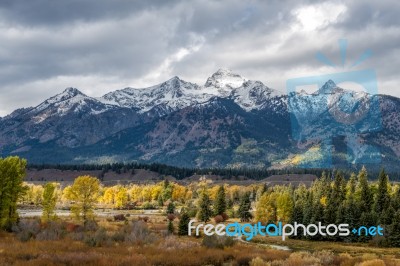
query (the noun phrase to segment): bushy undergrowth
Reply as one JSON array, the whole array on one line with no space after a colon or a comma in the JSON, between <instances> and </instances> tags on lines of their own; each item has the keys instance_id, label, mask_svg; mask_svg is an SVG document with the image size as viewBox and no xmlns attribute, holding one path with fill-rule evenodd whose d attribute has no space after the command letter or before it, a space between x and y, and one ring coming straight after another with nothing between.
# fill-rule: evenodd
<instances>
[{"instance_id":1,"label":"bushy undergrowth","mask_svg":"<svg viewBox=\"0 0 400 266\"><path fill-rule=\"evenodd\" d=\"M18 240L25 242L34 239L41 241L49 241L60 240L66 238L76 241L81 241L92 247L98 247L111 245L114 242L123 242L136 245L149 244L154 243L158 238L156 234L150 231L146 223L140 220L136 221L128 222L116 230L109 232L103 227L99 226L95 221L87 221L84 226L58 221L52 221L45 223L41 223L40 219L22 219L13 228L14 231Z\"/></svg>"},{"instance_id":2,"label":"bushy undergrowth","mask_svg":"<svg viewBox=\"0 0 400 266\"><path fill-rule=\"evenodd\" d=\"M391 257L366 252L355 254L353 249L350 254L346 253L340 254L325 250L312 252L292 252L269 249L253 243L245 244L235 241L232 237L205 236L201 239L186 236L162 235L161 222L153 224L157 219L152 218L152 222L147 223L142 220L129 221L116 221L108 222L104 220L97 223L93 221L82 225L59 220L43 223L38 219L21 219L18 224L13 227L15 234L3 233L0 237L0 265L104 265L108 266L119 265L195 265L270 266L301 266L306 265L325 266L329 265L338 266L359 266L382 265L391 266L400 265L400 260L392 253Z\"/></svg>"},{"instance_id":3,"label":"bushy undergrowth","mask_svg":"<svg viewBox=\"0 0 400 266\"><path fill-rule=\"evenodd\" d=\"M124 227L123 231L125 234L125 241L134 244L138 245L154 243L157 239L157 235L151 232L150 231L146 223L142 221L134 221Z\"/></svg>"},{"instance_id":4,"label":"bushy undergrowth","mask_svg":"<svg viewBox=\"0 0 400 266\"><path fill-rule=\"evenodd\" d=\"M204 236L203 240L202 241L202 245L209 248L218 248L222 249L225 247L229 247L233 246L235 242L233 238L232 237L224 236L210 235L212 236Z\"/></svg>"},{"instance_id":5,"label":"bushy undergrowth","mask_svg":"<svg viewBox=\"0 0 400 266\"><path fill-rule=\"evenodd\" d=\"M17 239L23 242L29 241L30 239L35 238L37 234L41 231L41 224L39 219L22 219L17 224L12 227L12 231L16 233Z\"/></svg>"}]
</instances>

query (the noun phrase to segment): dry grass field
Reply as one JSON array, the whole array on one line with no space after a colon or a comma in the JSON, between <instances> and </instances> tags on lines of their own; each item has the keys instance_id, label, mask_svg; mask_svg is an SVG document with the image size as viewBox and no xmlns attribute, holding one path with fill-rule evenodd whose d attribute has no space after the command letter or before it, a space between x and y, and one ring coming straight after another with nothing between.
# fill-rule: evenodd
<instances>
[{"instance_id":1,"label":"dry grass field","mask_svg":"<svg viewBox=\"0 0 400 266\"><path fill-rule=\"evenodd\" d=\"M319 265L357 265L361 266L374 265L400 265L400 249L388 248L377 248L364 245L352 245L340 243L291 240L283 242L276 238L256 238L254 242L246 243L240 241L220 246L213 247L212 242L207 242L201 237L195 237L171 235L167 233L167 224L164 216L156 215L150 217L146 222L138 221L136 216L125 222L114 221L109 218L97 218L97 223L86 231L68 217L63 218L52 225L40 223L39 228L35 228L35 219L27 219L28 223L24 230L32 231L32 236L20 233L0 233L0 265L144 265L251 265L255 266L268 265L284 266ZM290 247L292 251L277 250L268 246L272 244L280 245L284 244Z\"/></svg>"}]
</instances>

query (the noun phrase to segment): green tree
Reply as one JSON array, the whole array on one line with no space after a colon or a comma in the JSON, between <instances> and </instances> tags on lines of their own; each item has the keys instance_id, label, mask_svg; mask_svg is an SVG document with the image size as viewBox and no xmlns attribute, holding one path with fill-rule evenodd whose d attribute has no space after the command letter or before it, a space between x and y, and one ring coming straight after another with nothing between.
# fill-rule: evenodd
<instances>
[{"instance_id":1,"label":"green tree","mask_svg":"<svg viewBox=\"0 0 400 266\"><path fill-rule=\"evenodd\" d=\"M198 205L198 212L197 214L198 220L205 222L207 222L209 221L211 216L212 216L211 204L211 201L207 191L205 190L201 192L201 193Z\"/></svg>"},{"instance_id":2,"label":"green tree","mask_svg":"<svg viewBox=\"0 0 400 266\"><path fill-rule=\"evenodd\" d=\"M391 246L396 247L400 247L400 210L398 210L394 215L393 221L391 226L390 227L389 242Z\"/></svg>"},{"instance_id":3,"label":"green tree","mask_svg":"<svg viewBox=\"0 0 400 266\"><path fill-rule=\"evenodd\" d=\"M250 194L251 193L247 192L243 194L241 198L238 211L241 222L245 222L250 220L254 217L253 216L250 212L251 206Z\"/></svg>"},{"instance_id":4,"label":"green tree","mask_svg":"<svg viewBox=\"0 0 400 266\"><path fill-rule=\"evenodd\" d=\"M400 187L398 187L394 195L392 196L391 201L391 206L396 210L400 210Z\"/></svg>"},{"instance_id":5,"label":"green tree","mask_svg":"<svg viewBox=\"0 0 400 266\"><path fill-rule=\"evenodd\" d=\"M66 196L69 200L74 201L71 210L75 215L78 219L82 219L86 223L93 215L93 209L94 205L99 197L100 187L100 183L98 179L94 177L88 176L81 176L76 178L73 184L69 190Z\"/></svg>"},{"instance_id":6,"label":"green tree","mask_svg":"<svg viewBox=\"0 0 400 266\"><path fill-rule=\"evenodd\" d=\"M190 221L190 218L187 212L185 211L184 210L181 214L181 215L178 227L178 234L183 236L184 235L188 235L188 225Z\"/></svg>"},{"instance_id":7,"label":"green tree","mask_svg":"<svg viewBox=\"0 0 400 266\"><path fill-rule=\"evenodd\" d=\"M375 211L379 216L389 207L390 201L390 196L388 190L388 189L389 180L383 168L380 172L378 182L378 189L375 200Z\"/></svg>"},{"instance_id":8,"label":"green tree","mask_svg":"<svg viewBox=\"0 0 400 266\"><path fill-rule=\"evenodd\" d=\"M167 214L174 214L175 210L175 206L173 202L172 201L168 204L167 209Z\"/></svg>"},{"instance_id":9,"label":"green tree","mask_svg":"<svg viewBox=\"0 0 400 266\"><path fill-rule=\"evenodd\" d=\"M265 223L272 222L276 222L277 220L277 211L276 200L278 196L277 192L268 191L262 195L256 205L255 218L258 221ZM244 201L246 197L242 197L242 199L240 203L240 206L244 205L243 206L242 208L247 208L247 213L250 209L250 204ZM240 209L239 211L239 216L240 214Z\"/></svg>"},{"instance_id":10,"label":"green tree","mask_svg":"<svg viewBox=\"0 0 400 266\"><path fill-rule=\"evenodd\" d=\"M327 205L325 211L325 222L328 224L337 222L338 215L338 211L342 205L345 199L346 195L346 185L343 174L341 172L337 172L335 175L335 179L334 180L332 189L330 193L327 201Z\"/></svg>"},{"instance_id":11,"label":"green tree","mask_svg":"<svg viewBox=\"0 0 400 266\"><path fill-rule=\"evenodd\" d=\"M56 216L55 213L55 209L57 201L56 189L56 185L52 183L48 183L44 185L43 196L42 205L43 211L42 216L42 220L45 221L53 220Z\"/></svg>"},{"instance_id":12,"label":"green tree","mask_svg":"<svg viewBox=\"0 0 400 266\"><path fill-rule=\"evenodd\" d=\"M347 192L346 199L344 203L344 207L343 209L344 215L343 220L345 221L338 221L341 223L343 222L348 224L353 227L358 227L359 225L359 219L360 215L356 200L355 201L356 182L357 184L356 175L352 174L347 184ZM357 236L351 235L345 238L350 241L353 241L357 239Z\"/></svg>"},{"instance_id":13,"label":"green tree","mask_svg":"<svg viewBox=\"0 0 400 266\"><path fill-rule=\"evenodd\" d=\"M308 191L307 194L307 199L305 205L304 203L303 216L303 224L308 225L306 224L310 224L313 217L314 212L313 211L313 197L314 199L313 193L312 191Z\"/></svg>"},{"instance_id":14,"label":"green tree","mask_svg":"<svg viewBox=\"0 0 400 266\"><path fill-rule=\"evenodd\" d=\"M158 199L157 197L158 206L161 207L164 205L163 197L162 194L159 194Z\"/></svg>"},{"instance_id":15,"label":"green tree","mask_svg":"<svg viewBox=\"0 0 400 266\"><path fill-rule=\"evenodd\" d=\"M0 158L0 229L11 230L12 225L17 222L18 218L17 207L17 201L24 195L28 188L23 185L23 180L25 176L26 170L26 160L21 159L18 157L8 157L4 159Z\"/></svg>"},{"instance_id":16,"label":"green tree","mask_svg":"<svg viewBox=\"0 0 400 266\"><path fill-rule=\"evenodd\" d=\"M370 212L372 208L373 200L373 195L368 183L368 176L367 171L365 167L362 167L362 168L358 175L358 182L357 193L358 197L357 200L359 203L359 208L361 213L368 212Z\"/></svg>"},{"instance_id":17,"label":"green tree","mask_svg":"<svg viewBox=\"0 0 400 266\"><path fill-rule=\"evenodd\" d=\"M173 234L174 232L174 228L173 221L171 220L169 220L168 224L168 228L167 229L169 234Z\"/></svg>"},{"instance_id":18,"label":"green tree","mask_svg":"<svg viewBox=\"0 0 400 266\"><path fill-rule=\"evenodd\" d=\"M215 202L214 209L214 215L220 215L223 213L225 213L227 206L226 199L226 195L225 190L223 185L221 185L218 190L217 195Z\"/></svg>"},{"instance_id":19,"label":"green tree","mask_svg":"<svg viewBox=\"0 0 400 266\"><path fill-rule=\"evenodd\" d=\"M163 186L162 197L164 202L172 198L173 188L173 184L168 181L168 179L165 179L164 182Z\"/></svg>"},{"instance_id":20,"label":"green tree","mask_svg":"<svg viewBox=\"0 0 400 266\"><path fill-rule=\"evenodd\" d=\"M279 194L276 201L277 211L277 216L278 220L283 222L285 223L289 222L290 219L293 211L294 205L293 199L291 194L289 190L285 189L282 193Z\"/></svg>"}]
</instances>

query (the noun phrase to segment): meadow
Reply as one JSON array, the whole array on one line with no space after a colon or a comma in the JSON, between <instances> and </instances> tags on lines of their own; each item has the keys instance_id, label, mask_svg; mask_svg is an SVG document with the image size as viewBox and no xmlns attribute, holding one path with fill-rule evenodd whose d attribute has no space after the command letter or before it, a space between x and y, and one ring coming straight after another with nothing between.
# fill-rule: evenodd
<instances>
[{"instance_id":1,"label":"meadow","mask_svg":"<svg viewBox=\"0 0 400 266\"><path fill-rule=\"evenodd\" d=\"M272 185L257 183L243 185L215 183L205 177L184 184L168 179L156 182L107 186L94 176L79 176L69 185L64 186L55 182L49 182L39 185L24 182L25 161L15 157L0 159L0 228L0 265L254 265L362 265L400 265L400 188L398 184L389 182L389 177L382 170L376 182L369 182L366 168L348 177L337 171L332 178L325 174L308 186ZM256 236L249 242L239 237L195 235L188 236L188 224L192 219L198 224L259 223L263 224L278 223L289 224L297 221L306 224L320 222L324 224L344 222L355 225L381 225L385 230L384 236L351 235L347 237L297 236L284 241L277 237Z\"/></svg>"},{"instance_id":2,"label":"meadow","mask_svg":"<svg viewBox=\"0 0 400 266\"><path fill-rule=\"evenodd\" d=\"M63 217L51 222L44 223L38 218L24 218L21 222L20 230L12 233L0 232L0 265L154 265L283 265L400 265L400 248L378 248L363 244L347 244L322 241L307 241L290 239L283 243L280 239L272 237L257 238L253 241L249 242L208 237L198 237L180 236L175 233L168 233L168 226L164 215L156 214L145 216L136 216L138 212L134 212L123 221L116 220L110 217L97 218L85 226L70 217ZM277 250L269 245L287 245L291 250ZM179 227L176 219L174 226ZM232 218L231 222L239 221Z\"/></svg>"}]
</instances>

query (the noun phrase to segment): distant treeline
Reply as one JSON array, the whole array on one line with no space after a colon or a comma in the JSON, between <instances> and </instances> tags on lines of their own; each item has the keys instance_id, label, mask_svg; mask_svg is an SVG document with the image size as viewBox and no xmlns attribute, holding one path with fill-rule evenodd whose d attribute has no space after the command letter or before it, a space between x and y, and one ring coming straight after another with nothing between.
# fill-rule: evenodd
<instances>
[{"instance_id":1,"label":"distant treeline","mask_svg":"<svg viewBox=\"0 0 400 266\"><path fill-rule=\"evenodd\" d=\"M83 171L88 171L101 170L103 174L112 171L119 174L129 172L133 174L135 169L143 169L159 173L161 175L172 176L180 180L195 175L216 175L220 176L224 179L237 179L241 177L246 177L250 179L259 180L263 179L272 175L299 174L312 174L320 177L324 171L333 178L336 170L328 169L300 169L296 168L279 170L281 169L251 168L183 168L156 163L149 164L133 162L133 163L94 164L32 164L28 165L28 169L36 169L38 170L49 169ZM347 179L350 177L351 173L360 171L355 168L346 170L340 169ZM372 180L377 180L380 171L369 170L369 178ZM400 181L400 173L389 173L390 179L393 181Z\"/></svg>"}]
</instances>

